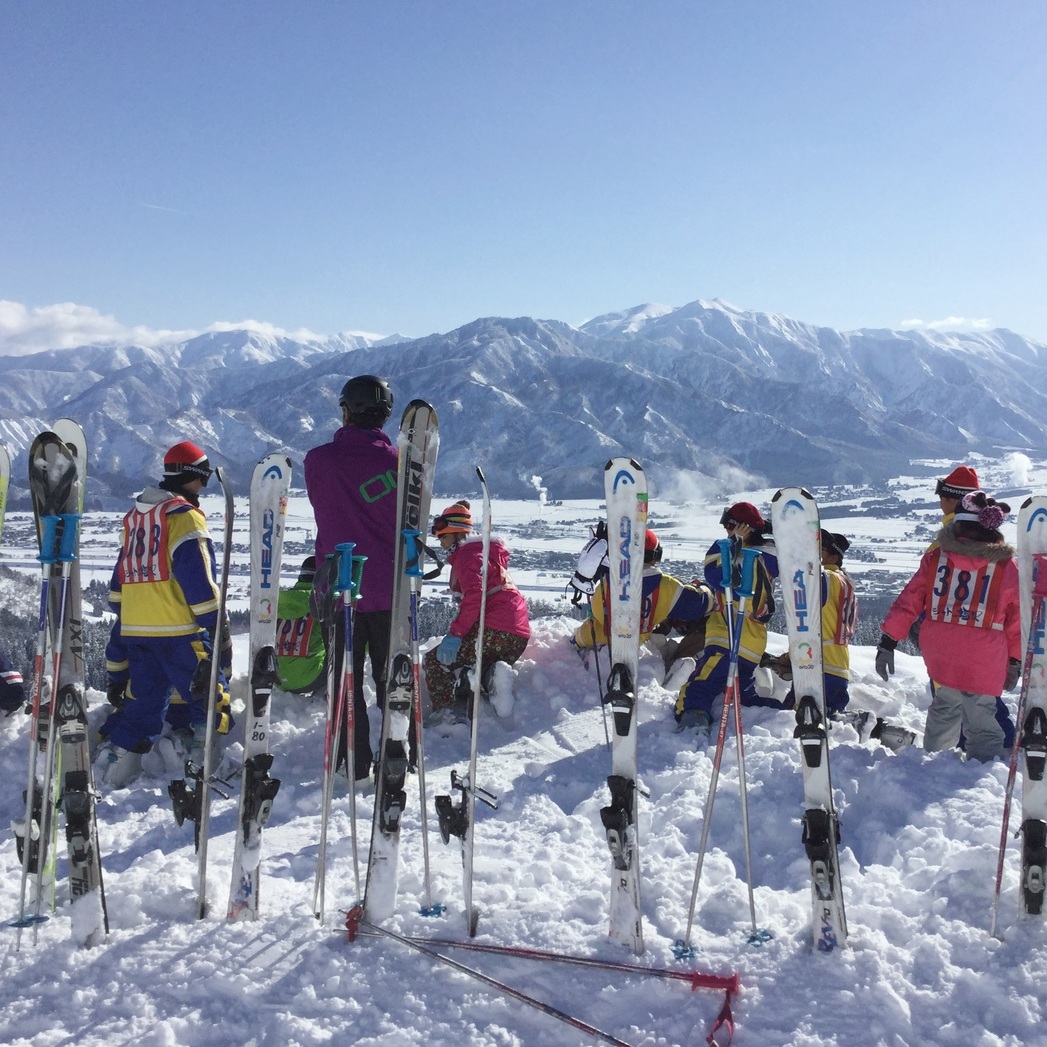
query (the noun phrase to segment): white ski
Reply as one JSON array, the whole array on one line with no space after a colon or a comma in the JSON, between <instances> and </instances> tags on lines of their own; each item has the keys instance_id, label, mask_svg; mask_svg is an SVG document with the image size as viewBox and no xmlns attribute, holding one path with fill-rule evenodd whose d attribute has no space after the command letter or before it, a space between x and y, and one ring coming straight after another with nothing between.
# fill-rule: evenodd
<instances>
[{"instance_id":1,"label":"white ski","mask_svg":"<svg viewBox=\"0 0 1047 1047\"><path fill-rule=\"evenodd\" d=\"M409 735L414 702L421 699L415 692L411 628L411 579L408 575L408 544L404 531L423 532L427 527L439 441L436 411L426 401L412 400L403 413L398 440L397 515L398 540L394 574L388 680L376 777L376 794L363 909L369 922L383 921L394 913L398 888L398 863L400 824L406 801L405 787L409 758Z\"/></svg>"},{"instance_id":2,"label":"white ski","mask_svg":"<svg viewBox=\"0 0 1047 1047\"><path fill-rule=\"evenodd\" d=\"M810 862L813 912L812 929L814 947L829 952L846 943L847 931L838 855L839 826L834 804L830 770L822 654L822 579L819 512L813 496L803 488L793 487L780 489L771 500L771 515L780 573L796 702L796 727L794 735L800 742L803 777L804 805L802 840Z\"/></svg>"},{"instance_id":3,"label":"white ski","mask_svg":"<svg viewBox=\"0 0 1047 1047\"><path fill-rule=\"evenodd\" d=\"M1047 866L1047 702L1047 654L1044 643L1045 619L1042 577L1036 585L1038 571L1047 569L1047 496L1034 496L1024 502L1018 514L1017 563L1019 572L1023 646L1026 655L1025 678L1023 682L1024 714L1017 725L1018 733L1017 743L1022 753L1022 820L1020 830L1022 841L1021 893L1020 899L1023 913L1042 917Z\"/></svg>"},{"instance_id":4,"label":"white ski","mask_svg":"<svg viewBox=\"0 0 1047 1047\"><path fill-rule=\"evenodd\" d=\"M629 946L637 956L644 951L640 895L640 868L636 789L637 765L637 698L636 694L642 603L643 559L648 503L646 476L638 463L628 457L613 458L605 465L605 490L609 571L607 582L609 601L608 630L611 666L604 703L611 711L611 773L608 779L611 803L600 812L612 858L612 883L609 936Z\"/></svg>"},{"instance_id":5,"label":"white ski","mask_svg":"<svg viewBox=\"0 0 1047 1047\"><path fill-rule=\"evenodd\" d=\"M291 461L286 455L273 453L263 458L255 467L250 488L250 672L248 702L245 712L244 754L228 914L229 919L254 919L258 917L262 830L269 818L280 781L269 776L273 760L268 744L271 692L280 679L275 649L278 599L284 528L291 477Z\"/></svg>"},{"instance_id":6,"label":"white ski","mask_svg":"<svg viewBox=\"0 0 1047 1047\"><path fill-rule=\"evenodd\" d=\"M75 508L75 536L72 540L68 598L62 628L61 661L57 688L56 723L61 750L61 769L58 800L63 810L68 851L73 938L87 946L100 943L109 931L95 813L95 794L90 753L86 698L86 669L84 655L83 620L79 554L80 522L86 489L87 443L81 426L71 419L61 418L54 423L53 430L69 450L77 470L78 496Z\"/></svg>"}]
</instances>

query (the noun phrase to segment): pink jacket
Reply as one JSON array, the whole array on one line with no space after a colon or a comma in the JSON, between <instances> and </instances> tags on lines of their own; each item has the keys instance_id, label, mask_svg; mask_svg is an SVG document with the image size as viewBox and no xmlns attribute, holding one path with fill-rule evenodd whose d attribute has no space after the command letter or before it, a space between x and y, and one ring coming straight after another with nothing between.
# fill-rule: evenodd
<instances>
[{"instance_id":1,"label":"pink jacket","mask_svg":"<svg viewBox=\"0 0 1047 1047\"><path fill-rule=\"evenodd\" d=\"M509 552L500 540L492 538L488 561L488 591L485 615L485 628L526 637L530 636L529 618L526 600L514 584L508 570ZM482 538L478 535L470 535L460 542L448 556L447 561L450 567L449 587L453 593L461 595L457 614L449 628L449 634L463 637L479 619L482 575Z\"/></svg>"},{"instance_id":2,"label":"pink jacket","mask_svg":"<svg viewBox=\"0 0 1047 1047\"><path fill-rule=\"evenodd\" d=\"M917 571L894 602L882 626L882 631L897 641L905 638L912 623L922 614L926 616L920 628L920 646L930 678L941 685L978 694L1001 695L1009 658L1021 658L1021 636L1018 573L1012 548L1005 543L995 544L957 538L948 526L939 533L938 544L925 552Z\"/></svg>"}]
</instances>

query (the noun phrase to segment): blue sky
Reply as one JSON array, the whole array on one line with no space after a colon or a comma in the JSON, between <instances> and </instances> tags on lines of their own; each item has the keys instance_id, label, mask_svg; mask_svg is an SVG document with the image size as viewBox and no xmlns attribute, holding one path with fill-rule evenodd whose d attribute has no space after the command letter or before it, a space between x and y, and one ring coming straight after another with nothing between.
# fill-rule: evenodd
<instances>
[{"instance_id":1,"label":"blue sky","mask_svg":"<svg viewBox=\"0 0 1047 1047\"><path fill-rule=\"evenodd\" d=\"M836 327L1003 326L1047 343L1047 13L1040 2L622 2L473 0L354 2L7 3L0 7L0 350L89 333L187 331L249 319L290 331L428 334L489 315L531 315L574 323L647 301L673 305L712 298Z\"/></svg>"}]
</instances>

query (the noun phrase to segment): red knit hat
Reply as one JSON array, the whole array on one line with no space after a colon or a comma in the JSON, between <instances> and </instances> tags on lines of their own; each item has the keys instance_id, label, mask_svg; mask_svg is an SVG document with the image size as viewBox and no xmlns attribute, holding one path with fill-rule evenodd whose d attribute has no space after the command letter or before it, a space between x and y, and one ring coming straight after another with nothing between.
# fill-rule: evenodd
<instances>
[{"instance_id":1,"label":"red knit hat","mask_svg":"<svg viewBox=\"0 0 1047 1047\"><path fill-rule=\"evenodd\" d=\"M644 556L644 562L647 564L654 564L660 562L662 555L662 551L659 540L656 533L652 529L647 528L645 533Z\"/></svg>"},{"instance_id":2,"label":"red knit hat","mask_svg":"<svg viewBox=\"0 0 1047 1047\"><path fill-rule=\"evenodd\" d=\"M746 524L754 530L763 531L766 527L766 523L759 511L753 504L746 502L737 502L724 511L721 518L721 524L726 525L731 522L738 524Z\"/></svg>"},{"instance_id":3,"label":"red knit hat","mask_svg":"<svg viewBox=\"0 0 1047 1047\"><path fill-rule=\"evenodd\" d=\"M469 501L460 500L444 510L433 522L431 533L438 538L444 534L457 533L469 534L472 530L472 519Z\"/></svg>"},{"instance_id":4,"label":"red knit hat","mask_svg":"<svg viewBox=\"0 0 1047 1047\"><path fill-rule=\"evenodd\" d=\"M949 475L937 482L935 494L939 497L944 497L960 499L966 494L978 490L980 486L978 477L974 468L962 465L956 467Z\"/></svg>"},{"instance_id":5,"label":"red knit hat","mask_svg":"<svg viewBox=\"0 0 1047 1047\"><path fill-rule=\"evenodd\" d=\"M183 441L171 447L164 456L164 477L170 479L178 477L186 481L203 478L205 486L213 471L205 452L197 445L189 441Z\"/></svg>"}]
</instances>

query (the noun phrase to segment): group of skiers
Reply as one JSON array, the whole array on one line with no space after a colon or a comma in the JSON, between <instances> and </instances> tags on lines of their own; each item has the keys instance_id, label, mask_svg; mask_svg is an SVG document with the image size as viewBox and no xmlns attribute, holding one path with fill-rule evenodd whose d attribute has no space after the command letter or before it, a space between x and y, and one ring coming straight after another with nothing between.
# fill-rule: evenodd
<instances>
[{"instance_id":1,"label":"group of skiers","mask_svg":"<svg viewBox=\"0 0 1047 1047\"><path fill-rule=\"evenodd\" d=\"M187 758L199 760L206 736L209 682L216 646L219 667L215 714L216 735L227 734L232 724L228 684L233 650L227 622L219 622L215 553L198 500L214 471L203 448L184 440L165 453L161 483L140 493L123 521L121 549L111 578L110 605L116 614L107 650L108 698L113 710L102 725L95 763L97 781L117 789L140 774L143 757L155 748L172 772ZM342 423L331 441L312 449L304 459L305 484L316 522L315 555L304 562L296 585L282 601L277 639L284 669L299 674L293 690L318 689L326 658L341 665L345 633L335 620L318 621L312 591L339 544L352 541L366 568L354 610L351 657L354 671L354 770L358 782L372 774L371 732L364 692L364 672L368 659L379 710L385 704L397 531L397 448L382 430L393 408L393 394L385 379L364 374L347 380L339 396ZM481 602L482 542L474 527L468 501L451 504L431 526L450 568L449 588L459 603L447 635L424 659L434 723L467 718ZM526 602L508 571L508 549L496 536L489 544L482 674L483 691L504 715L512 705L511 667L521 656L531 635ZM336 764L346 766L346 730ZM417 759L412 721L410 764Z\"/></svg>"},{"instance_id":2,"label":"group of skiers","mask_svg":"<svg viewBox=\"0 0 1047 1047\"><path fill-rule=\"evenodd\" d=\"M714 703L725 694L731 655L731 637L727 617L735 618L741 606L736 584L730 609L726 604L721 549L715 542L709 549L703 565L703 576L685 584L658 567L663 553L655 531L647 528L640 642L650 642L659 627L684 633L684 641L673 647L666 661L666 687L679 691L674 711L678 732L693 731L701 742L710 739ZM724 510L720 521L730 541L734 573L740 572L742 548L757 549L752 596L748 596L737 646L739 688L743 705L793 708L793 694L781 700L761 694L756 685L756 671L765 660L768 622L774 612L773 586L779 570L769 525L754 504L738 501ZM848 703L849 648L857 620L857 603L852 582L841 564L850 542L844 535L821 532L823 574L822 591L826 703L829 714L842 714ZM571 640L582 653L607 641L607 583L602 577L591 594L590 612ZM586 578L600 567L593 549L602 554L603 548L590 542L584 551L572 585L587 593ZM688 651L687 643L693 635L701 638L701 645Z\"/></svg>"},{"instance_id":3,"label":"group of skiers","mask_svg":"<svg viewBox=\"0 0 1047 1047\"><path fill-rule=\"evenodd\" d=\"M232 727L228 686L232 648L227 622L219 622L215 554L198 500L213 471L204 449L184 440L165 452L161 483L143 490L123 520L120 552L111 578L110 602L116 616L106 653L111 713L102 725L95 775L109 787L123 787L141 771L142 757L163 739L176 763L200 753L205 736L212 658L220 659L214 725L219 736ZM925 731L925 749L934 751L962 744L971 757L988 761L1013 743L1014 728L1000 694L1018 683L1021 648L1018 579L1013 550L999 531L1010 507L981 491L975 469L961 465L937 483L944 518L941 528L883 622L875 667L886 682L893 671L894 646L914 631L927 665L933 695ZM336 546L349 540L366 563L352 631L355 776L367 780L372 770L371 730L364 693L364 671L368 658L379 710L385 702L397 529L397 448L383 430L393 408L393 394L385 379L365 374L347 380L339 396L342 423L331 440L305 455L305 486L316 520L315 555L303 562L298 583L281 598L278 647L289 691L321 689L328 658L341 664L344 630L316 619L312 589ZM662 570L658 534L646 530L641 641L674 628L686 636L668 655L678 729L709 739L714 708L725 692L731 655L731 628L740 605L737 585L725 591L720 546L711 545L700 577L686 585ZM427 724L462 721L469 714L482 591L483 545L468 501L458 500L437 515L431 529L450 570L449 586L458 606L446 636L424 656L424 672L432 710ZM755 674L764 657L778 566L770 526L753 503L735 502L721 516L737 573L743 548L757 549L753 591L747 598L737 645L738 678L742 704L793 708L793 693L781 700L759 693ZM488 554L482 691L503 715L512 707L511 667L522 655L531 636L526 601L511 579L506 544L492 536ZM855 588L842 563L850 543L844 535L821 531L823 664L827 713L838 718L848 707L849 645L858 619ZM581 558L574 585L591 597L590 613L571 640L582 653L606 642L606 583L591 584L602 553L596 537ZM0 710L24 703L19 675L5 658L0 664ZM344 730L337 764L346 763ZM417 759L412 723L411 764Z\"/></svg>"},{"instance_id":4,"label":"group of skiers","mask_svg":"<svg viewBox=\"0 0 1047 1047\"><path fill-rule=\"evenodd\" d=\"M999 531L1010 507L980 490L976 470L963 464L939 481L936 488L943 514L942 527L886 617L876 659L877 672L887 681L894 670L893 653L898 642L913 634L928 667L932 696L924 736L925 749L932 752L960 746L974 759L989 761L1014 743L1014 727L1001 692L1016 687L1020 671L1021 634L1017 574L1013 550ZM768 663L788 674L788 667L766 656L767 624L774 611L773 587L779 571L771 529L755 505L739 501L725 509L720 520L730 541L734 575L731 607L726 606L722 554L717 542L708 549L701 577L686 585L660 569L661 548L654 530L647 529L641 642L649 642L661 625L688 634L704 622L704 643L694 658L667 665L666 686L678 691L674 712L678 731L694 732L701 744L710 740L714 704L725 696L731 652L728 614L735 620L741 603L737 585L743 547L757 550L752 596L747 596L737 644L737 670L742 705L792 709L797 701L792 689L781 701L757 689L757 668ZM854 584L842 564L851 543L845 535L821 530L823 673L825 704L829 718L841 718L849 703L849 651L859 616ZM583 653L606 642L607 586L603 579L593 586L606 547L595 535L583 551L572 586L591 598L589 614L570 641ZM689 674L680 686L681 669Z\"/></svg>"}]
</instances>

